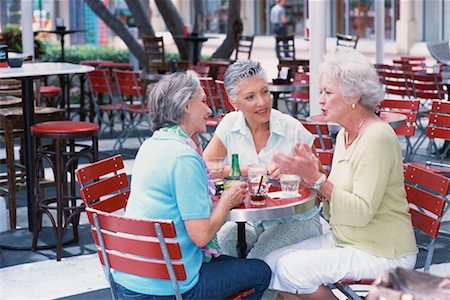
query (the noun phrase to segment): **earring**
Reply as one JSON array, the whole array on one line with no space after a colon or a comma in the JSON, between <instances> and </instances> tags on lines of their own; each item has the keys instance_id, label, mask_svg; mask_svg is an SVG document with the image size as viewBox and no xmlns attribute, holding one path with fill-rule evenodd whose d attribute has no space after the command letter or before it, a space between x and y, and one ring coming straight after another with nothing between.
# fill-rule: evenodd
<instances>
[{"instance_id":1,"label":"earring","mask_svg":"<svg viewBox=\"0 0 450 300\"><path fill-rule=\"evenodd\" d=\"M354 111L356 107L356 104L354 103L352 103L351 106Z\"/></svg>"}]
</instances>

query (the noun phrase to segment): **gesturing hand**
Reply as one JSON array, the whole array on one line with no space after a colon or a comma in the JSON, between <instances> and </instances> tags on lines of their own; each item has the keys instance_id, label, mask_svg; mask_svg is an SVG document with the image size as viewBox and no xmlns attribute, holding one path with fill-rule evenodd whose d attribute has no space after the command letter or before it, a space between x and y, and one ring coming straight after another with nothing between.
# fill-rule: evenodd
<instances>
[{"instance_id":1,"label":"gesturing hand","mask_svg":"<svg viewBox=\"0 0 450 300\"><path fill-rule=\"evenodd\" d=\"M309 145L303 143L295 145L293 153L288 154L277 152L273 157L273 161L278 167L282 173L295 174L299 175L308 185L312 184L320 176L318 158L314 154L311 149Z\"/></svg>"}]
</instances>

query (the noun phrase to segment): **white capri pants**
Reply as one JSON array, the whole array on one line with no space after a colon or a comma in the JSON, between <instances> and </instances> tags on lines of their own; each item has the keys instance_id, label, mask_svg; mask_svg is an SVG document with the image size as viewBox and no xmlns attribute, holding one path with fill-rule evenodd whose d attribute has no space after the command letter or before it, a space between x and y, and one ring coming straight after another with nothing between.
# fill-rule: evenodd
<instances>
[{"instance_id":1,"label":"white capri pants","mask_svg":"<svg viewBox=\"0 0 450 300\"><path fill-rule=\"evenodd\" d=\"M410 269L414 268L416 260L416 254L410 255L397 259L392 259L376 256L352 247L338 247L335 243L331 232L324 235L303 241L299 243L275 250L266 256L264 260L270 267L272 271L272 276L269 288L275 290L288 292L294 294L310 294L314 292L322 285L326 285L331 284L343 279L348 279L355 280L377 278L380 274L389 269L399 267Z\"/></svg>"}]
</instances>

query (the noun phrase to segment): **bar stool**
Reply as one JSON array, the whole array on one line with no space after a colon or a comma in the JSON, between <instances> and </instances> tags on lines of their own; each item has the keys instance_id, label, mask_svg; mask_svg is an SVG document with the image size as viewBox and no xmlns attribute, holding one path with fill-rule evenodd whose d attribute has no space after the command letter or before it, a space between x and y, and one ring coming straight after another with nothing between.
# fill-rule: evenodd
<instances>
[{"instance_id":1,"label":"bar stool","mask_svg":"<svg viewBox=\"0 0 450 300\"><path fill-rule=\"evenodd\" d=\"M40 95L39 104L37 100L37 105L40 106L44 104L49 107L58 107L61 99L62 94L62 90L60 87L54 86L40 86L40 90L39 91Z\"/></svg>"},{"instance_id":2,"label":"bar stool","mask_svg":"<svg viewBox=\"0 0 450 300\"><path fill-rule=\"evenodd\" d=\"M6 166L6 174L0 174L0 191L7 193L9 205L10 225L11 230L16 228L16 193L20 186L24 185L26 180L25 175L25 167L23 163L23 159L20 159L21 163L16 163L14 151L14 139L23 139L23 111L21 107L8 107L0 109L0 141L4 143L6 156L4 160L0 160L0 163L4 163ZM64 120L65 114L64 110L50 107L46 108L42 107L35 107L35 118L36 122L51 121Z\"/></svg>"},{"instance_id":3,"label":"bar stool","mask_svg":"<svg viewBox=\"0 0 450 300\"><path fill-rule=\"evenodd\" d=\"M64 231L70 223L72 226L74 242L78 242L78 228L80 212L84 210L84 203L77 204L77 200L82 200L76 193L76 186L75 171L80 160L85 160L88 162L93 162L98 160L98 142L99 126L95 123L72 121L51 121L36 124L31 127L31 130L36 147L35 164L35 223L33 235L32 250L36 250L38 236L42 226L42 214L46 214L49 218L56 236L56 243L57 261L61 260L62 244ZM55 180L56 197L46 197L46 195L40 195L38 185L40 177L44 173L42 169L44 162L48 163L52 169ZM52 143L41 146L41 139L51 139ZM91 139L90 145L84 141L81 144L81 139ZM56 218L51 212L56 210Z\"/></svg>"}]
</instances>

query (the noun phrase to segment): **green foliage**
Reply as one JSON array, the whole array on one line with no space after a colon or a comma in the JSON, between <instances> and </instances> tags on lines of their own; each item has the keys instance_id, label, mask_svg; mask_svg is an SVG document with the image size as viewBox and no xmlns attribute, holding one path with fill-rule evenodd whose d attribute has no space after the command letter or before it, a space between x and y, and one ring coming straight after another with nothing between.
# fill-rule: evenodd
<instances>
[{"instance_id":1,"label":"green foliage","mask_svg":"<svg viewBox=\"0 0 450 300\"><path fill-rule=\"evenodd\" d=\"M9 24L5 27L4 31L0 33L0 44L8 45L8 50L12 52L22 52L22 33L20 27L20 25L16 24ZM42 50L40 41L35 40L34 46L35 48L35 56L38 57L41 53Z\"/></svg>"},{"instance_id":2,"label":"green foliage","mask_svg":"<svg viewBox=\"0 0 450 300\"><path fill-rule=\"evenodd\" d=\"M83 60L110 60L116 62L122 62L126 63L129 62L129 50L117 50L110 47L104 46L76 45L74 45L69 47L65 47L65 61L72 63L78 63ZM41 61L56 61L60 60L61 50L59 42L48 40L41 40L43 45L44 53L40 58Z\"/></svg>"}]
</instances>

